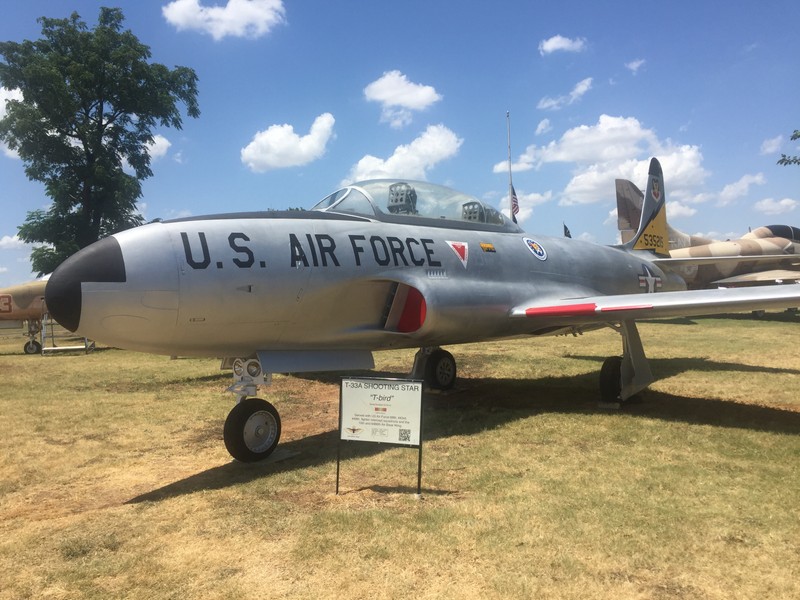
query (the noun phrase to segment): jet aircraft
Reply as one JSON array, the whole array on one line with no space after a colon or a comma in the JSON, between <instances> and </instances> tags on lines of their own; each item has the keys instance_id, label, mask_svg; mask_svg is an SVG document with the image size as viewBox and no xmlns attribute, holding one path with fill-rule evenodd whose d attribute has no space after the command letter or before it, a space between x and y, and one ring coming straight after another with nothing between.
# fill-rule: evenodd
<instances>
[{"instance_id":1,"label":"jet aircraft","mask_svg":"<svg viewBox=\"0 0 800 600\"><path fill-rule=\"evenodd\" d=\"M36 338L41 331L43 314L47 311L44 300L47 276L29 282L0 289L0 319L4 328L19 328L26 325L28 341L23 346L24 354L40 354L42 349L40 342Z\"/></svg>"},{"instance_id":2,"label":"jet aircraft","mask_svg":"<svg viewBox=\"0 0 800 600\"><path fill-rule=\"evenodd\" d=\"M720 241L687 234L677 230L667 224L670 257L674 259L673 266L685 280L690 289L770 284L800 280L800 228L784 225L761 226L734 240ZM640 221L644 194L629 180L616 179L618 225L623 243L631 239L636 233L635 225ZM693 261L696 258L709 260L703 261ZM685 264L680 263L689 258Z\"/></svg>"},{"instance_id":3,"label":"jet aircraft","mask_svg":"<svg viewBox=\"0 0 800 600\"><path fill-rule=\"evenodd\" d=\"M258 383L267 383L272 373L373 368L373 351L397 348L418 348L412 374L436 389L452 386L456 376L456 360L441 346L517 336L573 335L608 326L622 334L622 355L606 359L600 373L600 395L606 402L624 402L653 381L636 324L636 319L711 314L718 312L796 306L800 297L800 285L688 291L682 278L659 264L668 253L662 175L658 160L652 159L642 222L634 239L622 246L603 246L575 239L529 234L493 208L470 196L426 182L375 180L351 184L323 199L309 211L242 213L185 218L150 224L112 235L78 252L53 272L45 294L51 315L68 330L114 346L159 354L231 357L238 401L226 419L222 436L232 457L245 462L263 459L274 450L280 436L280 418L272 403L253 397Z\"/></svg>"}]
</instances>

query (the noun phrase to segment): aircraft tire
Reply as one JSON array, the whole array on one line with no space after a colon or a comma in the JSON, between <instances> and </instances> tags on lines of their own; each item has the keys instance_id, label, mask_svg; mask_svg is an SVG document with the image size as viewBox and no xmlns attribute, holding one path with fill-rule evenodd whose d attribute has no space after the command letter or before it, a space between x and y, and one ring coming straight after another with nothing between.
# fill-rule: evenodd
<instances>
[{"instance_id":1,"label":"aircraft tire","mask_svg":"<svg viewBox=\"0 0 800 600\"><path fill-rule=\"evenodd\" d=\"M231 410L225 422L223 433L225 446L233 458L241 462L255 462L265 459L273 452L279 441L281 430L281 421L278 412L273 405L266 401L258 398L249 398L241 401Z\"/></svg>"},{"instance_id":2,"label":"aircraft tire","mask_svg":"<svg viewBox=\"0 0 800 600\"><path fill-rule=\"evenodd\" d=\"M601 400L604 403L621 403L620 395L622 386L621 381L621 371L622 357L618 356L607 357L603 364L600 371L599 381Z\"/></svg>"},{"instance_id":3,"label":"aircraft tire","mask_svg":"<svg viewBox=\"0 0 800 600\"><path fill-rule=\"evenodd\" d=\"M431 388L441 390L451 389L456 381L457 371L455 360L451 353L441 349L437 349L431 353L426 362L425 367L425 381Z\"/></svg>"},{"instance_id":4,"label":"aircraft tire","mask_svg":"<svg viewBox=\"0 0 800 600\"><path fill-rule=\"evenodd\" d=\"M29 355L34 354L41 354L42 350L41 344L37 341L33 340L29 340L23 347L24 353Z\"/></svg>"}]
</instances>

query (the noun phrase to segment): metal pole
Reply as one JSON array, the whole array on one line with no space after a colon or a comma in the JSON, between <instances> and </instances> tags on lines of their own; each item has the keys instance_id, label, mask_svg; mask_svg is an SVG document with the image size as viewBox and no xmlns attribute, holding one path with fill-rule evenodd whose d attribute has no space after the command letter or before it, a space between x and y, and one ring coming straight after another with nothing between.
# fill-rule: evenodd
<instances>
[{"instance_id":1,"label":"metal pole","mask_svg":"<svg viewBox=\"0 0 800 600\"><path fill-rule=\"evenodd\" d=\"M510 132L510 111L507 111L507 139L508 161L509 188L508 192L509 196L509 202L510 214L513 222L516 223L517 221L514 211L514 204L513 199L514 195L512 177L511 141Z\"/></svg>"}]
</instances>

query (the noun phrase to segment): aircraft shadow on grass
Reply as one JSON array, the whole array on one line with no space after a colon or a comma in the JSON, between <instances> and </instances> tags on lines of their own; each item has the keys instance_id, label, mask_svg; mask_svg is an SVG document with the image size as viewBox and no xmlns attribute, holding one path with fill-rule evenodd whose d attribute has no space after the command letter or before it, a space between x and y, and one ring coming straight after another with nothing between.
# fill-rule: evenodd
<instances>
[{"instance_id":1,"label":"aircraft shadow on grass","mask_svg":"<svg viewBox=\"0 0 800 600\"><path fill-rule=\"evenodd\" d=\"M728 362L721 362L702 357L677 357L673 358L649 358L650 365L658 380L677 375L687 371L717 372L716 371L730 372L778 374L795 374L800 375L800 370L777 367L771 367ZM589 361L594 361L602 363L604 357L570 354L570 358Z\"/></svg>"},{"instance_id":2,"label":"aircraft shadow on grass","mask_svg":"<svg viewBox=\"0 0 800 600\"><path fill-rule=\"evenodd\" d=\"M446 393L425 393L423 400L424 424L423 443L454 436L472 435L498 428L508 423L540 414L595 414L609 411L598 406L596 395L597 374L593 372L577 376L544 378L532 380L490 378L461 379L456 389ZM739 403L716 398L698 399L648 390L640 402L632 401L624 406L623 414L675 422L800 435L800 412L773 407ZM157 501L205 490L222 489L271 475L330 463L333 467L337 453L338 430L331 430L282 443L273 456L262 462L246 464L233 461L195 474L130 499L127 504ZM650 359L653 370L661 379L689 370L800 374L798 370L725 363L701 358ZM343 443L342 459L376 455L389 449L389 445L358 443ZM337 384L341 377L335 373L304 374L304 378ZM374 491L411 492L416 488L370 486ZM452 491L423 488L423 493L433 495L457 493ZM377 373L370 371L364 376L405 377L398 373ZM603 360L592 356L572 356L584 360Z\"/></svg>"}]
</instances>

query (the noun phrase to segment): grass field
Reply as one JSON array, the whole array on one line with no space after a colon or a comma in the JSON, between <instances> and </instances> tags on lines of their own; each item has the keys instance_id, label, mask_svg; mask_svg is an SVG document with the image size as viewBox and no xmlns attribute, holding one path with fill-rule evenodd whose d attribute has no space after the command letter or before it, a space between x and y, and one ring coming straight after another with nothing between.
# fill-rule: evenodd
<instances>
[{"instance_id":1,"label":"grass field","mask_svg":"<svg viewBox=\"0 0 800 600\"><path fill-rule=\"evenodd\" d=\"M800 598L800 325L791 320L724 318L639 325L656 381L637 403L615 412L597 407L597 374L604 357L620 352L620 336L609 330L574 338L530 339L449 348L459 362L459 382L453 393L424 395L423 498L415 499L417 451L370 445L347 446L343 452L340 495L334 495L339 375L279 376L261 396L272 400L283 416L283 440L272 460L250 466L231 461L221 440L222 423L233 402L228 376L214 359L177 359L101 348L89 355L23 356L22 338L0 339L0 598L577 598L729 599ZM399 376L410 368L413 351L376 354L378 373Z\"/></svg>"}]
</instances>

